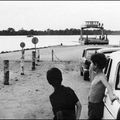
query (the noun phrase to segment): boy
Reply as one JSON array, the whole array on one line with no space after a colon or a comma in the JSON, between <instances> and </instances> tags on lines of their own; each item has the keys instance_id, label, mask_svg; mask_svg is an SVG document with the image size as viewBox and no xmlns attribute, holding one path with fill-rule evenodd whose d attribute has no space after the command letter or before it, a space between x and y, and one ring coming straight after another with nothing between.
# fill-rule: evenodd
<instances>
[{"instance_id":1,"label":"boy","mask_svg":"<svg viewBox=\"0 0 120 120\"><path fill-rule=\"evenodd\" d=\"M113 92L111 85L107 82L107 79L103 71L104 67L105 68L107 60L105 55L102 53L96 53L91 56L91 67L94 72L94 75L93 80L92 80L90 89L88 99L88 116L89 118L87 119L97 119L99 120L103 118L104 106L103 98L104 98L105 89L107 88L111 102L112 102L118 98Z\"/></svg>"},{"instance_id":2,"label":"boy","mask_svg":"<svg viewBox=\"0 0 120 120\"><path fill-rule=\"evenodd\" d=\"M54 91L50 96L50 100L52 107L52 108L54 115L54 120L66 119L70 119L74 120L79 119L81 113L81 109L82 107L80 102L78 98L72 89L68 87L66 87L61 84L62 82L62 75L61 71L57 68L51 68L51 69L47 71L47 79L49 84L53 86L54 90Z\"/></svg>"}]
</instances>

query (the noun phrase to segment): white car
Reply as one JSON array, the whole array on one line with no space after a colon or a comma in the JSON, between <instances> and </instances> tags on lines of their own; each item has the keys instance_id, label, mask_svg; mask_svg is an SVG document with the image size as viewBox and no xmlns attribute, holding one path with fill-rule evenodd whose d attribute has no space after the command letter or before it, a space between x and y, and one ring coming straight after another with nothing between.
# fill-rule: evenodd
<instances>
[{"instance_id":1,"label":"white car","mask_svg":"<svg viewBox=\"0 0 120 120\"><path fill-rule=\"evenodd\" d=\"M112 87L114 94L120 98L120 51L115 52L110 54L108 59L108 63L105 69L105 73L108 81ZM104 110L104 115L103 119L115 119L120 118L120 100L116 100L112 103L111 103L108 93L106 88L106 90L104 100L105 105Z\"/></svg>"},{"instance_id":2,"label":"white car","mask_svg":"<svg viewBox=\"0 0 120 120\"><path fill-rule=\"evenodd\" d=\"M106 48L102 48L96 51L99 53L103 53L107 56L105 57L110 57L108 56L112 53L120 50L120 47L104 47Z\"/></svg>"}]
</instances>

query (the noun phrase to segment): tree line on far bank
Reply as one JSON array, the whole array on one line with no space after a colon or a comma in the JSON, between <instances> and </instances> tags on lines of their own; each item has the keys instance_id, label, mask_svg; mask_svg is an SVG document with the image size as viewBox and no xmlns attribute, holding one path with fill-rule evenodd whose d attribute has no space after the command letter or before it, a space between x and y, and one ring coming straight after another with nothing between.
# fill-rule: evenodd
<instances>
[{"instance_id":1,"label":"tree line on far bank","mask_svg":"<svg viewBox=\"0 0 120 120\"><path fill-rule=\"evenodd\" d=\"M17 31L13 28L9 28L6 30L2 30L0 31L0 35L80 35L81 31L80 29L70 28L71 29L66 28L65 30L56 30L48 29L43 31L39 30L32 30L34 29L28 30L22 29ZM99 30L84 30L83 33L83 35L100 35L101 33L101 31ZM104 34L111 35L120 35L120 31L106 30L104 30Z\"/></svg>"}]
</instances>

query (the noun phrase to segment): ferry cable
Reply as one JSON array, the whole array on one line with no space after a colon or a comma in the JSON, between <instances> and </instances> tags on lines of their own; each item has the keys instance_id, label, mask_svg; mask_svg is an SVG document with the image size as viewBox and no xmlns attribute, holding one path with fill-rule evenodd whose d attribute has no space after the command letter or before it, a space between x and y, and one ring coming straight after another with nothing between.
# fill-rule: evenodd
<instances>
[{"instance_id":1,"label":"ferry cable","mask_svg":"<svg viewBox=\"0 0 120 120\"><path fill-rule=\"evenodd\" d=\"M55 52L53 52L54 55L58 61L62 62L63 61L59 59L55 54Z\"/></svg>"}]
</instances>

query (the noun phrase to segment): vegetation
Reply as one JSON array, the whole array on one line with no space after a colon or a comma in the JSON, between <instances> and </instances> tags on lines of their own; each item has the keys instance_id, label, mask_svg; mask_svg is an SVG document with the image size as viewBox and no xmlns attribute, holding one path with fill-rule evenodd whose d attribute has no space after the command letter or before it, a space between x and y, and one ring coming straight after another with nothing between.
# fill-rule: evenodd
<instances>
[{"instance_id":1,"label":"vegetation","mask_svg":"<svg viewBox=\"0 0 120 120\"><path fill-rule=\"evenodd\" d=\"M26 30L22 29L17 31L13 28L7 28L9 29L0 31L0 35L80 35L80 31L81 33L80 29L71 28L71 29L66 28L65 30L56 30L48 29L43 31L39 30L40 31L36 30L32 30L34 29L28 30ZM84 30L83 34L86 35L97 35L101 34L101 31L99 30ZM120 35L120 31L105 30L104 29L104 34L113 35Z\"/></svg>"}]
</instances>

